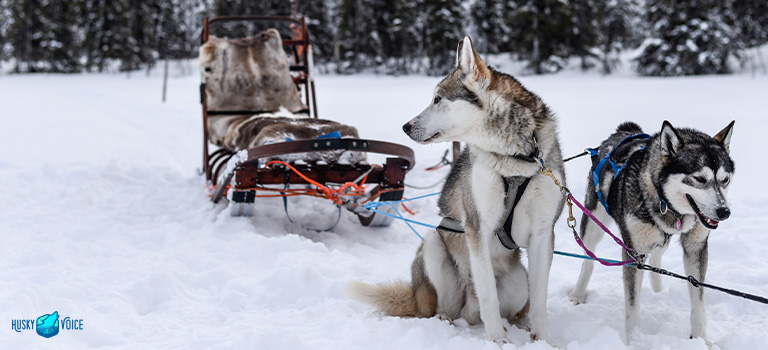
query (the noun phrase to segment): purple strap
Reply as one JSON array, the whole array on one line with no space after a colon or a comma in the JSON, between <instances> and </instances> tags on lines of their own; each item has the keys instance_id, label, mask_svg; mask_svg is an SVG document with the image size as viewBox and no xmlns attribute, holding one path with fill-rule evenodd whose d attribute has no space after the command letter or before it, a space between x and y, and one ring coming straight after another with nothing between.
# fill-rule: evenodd
<instances>
[{"instance_id":1,"label":"purple strap","mask_svg":"<svg viewBox=\"0 0 768 350\"><path fill-rule=\"evenodd\" d=\"M617 237L587 209L568 192L568 198L574 203L592 220L604 231L613 238L615 242L621 246L628 253L631 258L627 260L619 262L611 262L599 258L585 246L581 239L578 235L574 229L574 236L578 244L585 252L588 256L606 266L617 266L631 264L643 259L645 255L636 256L636 253L632 249L625 245L621 239Z\"/></svg>"}]
</instances>

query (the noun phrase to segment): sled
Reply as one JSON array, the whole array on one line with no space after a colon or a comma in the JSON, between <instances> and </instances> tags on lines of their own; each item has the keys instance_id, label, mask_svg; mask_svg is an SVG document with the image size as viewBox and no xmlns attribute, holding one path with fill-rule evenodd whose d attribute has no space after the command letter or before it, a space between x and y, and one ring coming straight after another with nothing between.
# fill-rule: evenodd
<instances>
[{"instance_id":1,"label":"sled","mask_svg":"<svg viewBox=\"0 0 768 350\"><path fill-rule=\"evenodd\" d=\"M415 164L413 149L405 146L389 142L356 138L326 137L278 142L255 146L239 151L214 145L208 131L210 117L226 116L260 115L267 111L259 110L209 109L209 89L203 76L200 87L200 101L202 105L203 127L203 156L202 171L212 190L211 199L214 203L224 200L229 201L231 216L254 216L253 210L256 199L264 197L284 197L302 194L327 198L353 212L364 226L388 226L391 222L391 217L364 209L365 202L377 199L381 201L397 201L402 199L405 175ZM230 17L205 18L201 38L201 47L209 41L212 25L228 22L269 23L279 22L290 26L290 36L282 37L282 47L292 56L289 68L292 81L305 105L308 118L318 120L318 114L314 82L311 76L311 53L310 38L304 18L261 16L228 16ZM350 163L335 161L318 160L311 156L315 152L359 152L384 154L388 156L384 164L376 165L361 161ZM282 157L299 154L299 159L288 161L273 161ZM301 155L310 155L308 160L302 159Z\"/></svg>"}]
</instances>

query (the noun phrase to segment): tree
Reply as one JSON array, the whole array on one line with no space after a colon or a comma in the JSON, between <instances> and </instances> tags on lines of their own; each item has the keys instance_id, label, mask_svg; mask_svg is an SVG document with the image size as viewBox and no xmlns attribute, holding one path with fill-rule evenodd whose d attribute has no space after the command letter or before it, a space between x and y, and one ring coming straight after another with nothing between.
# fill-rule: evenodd
<instances>
[{"instance_id":1,"label":"tree","mask_svg":"<svg viewBox=\"0 0 768 350\"><path fill-rule=\"evenodd\" d=\"M8 30L8 41L13 48L12 57L16 59L14 71L19 72L36 72L42 69L37 61L40 56L40 40L44 35L41 11L42 5L39 0L15 0L10 7L11 18L12 22Z\"/></svg>"},{"instance_id":2,"label":"tree","mask_svg":"<svg viewBox=\"0 0 768 350\"><path fill-rule=\"evenodd\" d=\"M390 56L393 65L389 68L389 72L395 74L406 74L420 70L423 56L424 47L422 39L424 23L426 19L423 10L424 4L422 0L396 0L394 16L390 28L393 39L392 47L390 50Z\"/></svg>"},{"instance_id":3,"label":"tree","mask_svg":"<svg viewBox=\"0 0 768 350\"><path fill-rule=\"evenodd\" d=\"M564 60L569 57L572 51L569 46L574 40L574 20L570 9L566 3L558 0L515 0L515 9L509 18L510 22L512 50L518 57L529 62L528 68L534 73L539 74L558 71L564 66Z\"/></svg>"},{"instance_id":4,"label":"tree","mask_svg":"<svg viewBox=\"0 0 768 350\"><path fill-rule=\"evenodd\" d=\"M256 1L248 0L214 0L212 8L213 12L216 16L237 16L248 15L271 16L289 16L292 11L292 1L286 0L260 0ZM213 33L219 36L224 36L234 38L240 38L255 34L256 27L252 23L244 22L237 22L232 24L217 25ZM276 28L282 32L284 28Z\"/></svg>"},{"instance_id":5,"label":"tree","mask_svg":"<svg viewBox=\"0 0 768 350\"><path fill-rule=\"evenodd\" d=\"M155 10L158 15L152 37L155 45L157 54L159 59L181 59L191 57L196 53L199 44L197 32L201 22L198 17L197 8L204 4L198 0L171 0L169 1L157 1L155 4Z\"/></svg>"},{"instance_id":6,"label":"tree","mask_svg":"<svg viewBox=\"0 0 768 350\"><path fill-rule=\"evenodd\" d=\"M571 0L569 2L574 23L568 46L569 52L575 56L580 57L581 61L581 70L587 70L595 65L590 60L596 56L591 50L597 46L598 34L597 35L596 5L606 2L603 0Z\"/></svg>"},{"instance_id":7,"label":"tree","mask_svg":"<svg viewBox=\"0 0 768 350\"><path fill-rule=\"evenodd\" d=\"M432 75L440 75L445 74L453 70L455 65L456 49L459 42L464 37L465 29L463 26L465 16L461 1L455 0L426 0L424 5L427 16L424 25L424 52L429 63L427 70L427 74Z\"/></svg>"},{"instance_id":8,"label":"tree","mask_svg":"<svg viewBox=\"0 0 768 350\"><path fill-rule=\"evenodd\" d=\"M733 23L738 31L738 38L743 43L746 48L753 48L768 43L768 2L764 0L732 0L733 18L736 19Z\"/></svg>"},{"instance_id":9,"label":"tree","mask_svg":"<svg viewBox=\"0 0 768 350\"><path fill-rule=\"evenodd\" d=\"M95 0L84 1L84 7L83 12L85 15L81 20L83 21L82 26L85 37L85 43L84 47L86 59L86 70L89 71L95 66L99 72L102 72L107 66L109 60L113 58L117 59L120 57L121 45L126 36L125 28L121 28L120 17L116 14L126 10L127 4L123 1Z\"/></svg>"},{"instance_id":10,"label":"tree","mask_svg":"<svg viewBox=\"0 0 768 350\"><path fill-rule=\"evenodd\" d=\"M511 30L507 21L507 14L513 11L513 9L510 2L502 0L478 0L471 5L470 12L472 21L476 35L475 40L475 44L479 52L493 54L507 51L510 46L509 39Z\"/></svg>"},{"instance_id":11,"label":"tree","mask_svg":"<svg viewBox=\"0 0 768 350\"><path fill-rule=\"evenodd\" d=\"M737 32L729 25L727 6L716 0L695 1L649 0L646 6L646 17L651 29L650 37L645 40L642 52L636 60L638 74L649 76L670 76L730 73L729 60L739 49L735 36Z\"/></svg>"},{"instance_id":12,"label":"tree","mask_svg":"<svg viewBox=\"0 0 768 350\"><path fill-rule=\"evenodd\" d=\"M640 9L637 0L610 0L606 1L597 1L595 9L597 24L597 41L600 54L599 58L601 66L601 70L603 74L609 74L618 65L619 61L618 54L628 47L632 47L638 43L640 22Z\"/></svg>"},{"instance_id":13,"label":"tree","mask_svg":"<svg viewBox=\"0 0 768 350\"><path fill-rule=\"evenodd\" d=\"M0 61L3 61L9 58L9 51L7 43L7 35L11 22L11 16L10 5L9 0L0 0L0 18L6 19L1 21L0 22Z\"/></svg>"},{"instance_id":14,"label":"tree","mask_svg":"<svg viewBox=\"0 0 768 350\"><path fill-rule=\"evenodd\" d=\"M336 67L338 72L359 72L366 68L371 67L376 63L377 54L381 54L381 42L376 31L374 11L372 6L372 0L342 0L340 11L340 23L338 35L338 44L341 62L341 66Z\"/></svg>"},{"instance_id":15,"label":"tree","mask_svg":"<svg viewBox=\"0 0 768 350\"><path fill-rule=\"evenodd\" d=\"M298 14L304 17L306 21L311 40L314 60L320 63L326 63L331 61L333 57L333 43L334 33L330 18L330 10L328 5L329 1L321 1L303 0L305 1L293 0L298 1Z\"/></svg>"}]
</instances>

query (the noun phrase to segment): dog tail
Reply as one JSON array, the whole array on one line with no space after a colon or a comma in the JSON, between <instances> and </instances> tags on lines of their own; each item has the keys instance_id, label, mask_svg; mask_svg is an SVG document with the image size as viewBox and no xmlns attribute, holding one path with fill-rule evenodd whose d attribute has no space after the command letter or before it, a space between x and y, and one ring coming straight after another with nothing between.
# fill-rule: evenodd
<instances>
[{"instance_id":1,"label":"dog tail","mask_svg":"<svg viewBox=\"0 0 768 350\"><path fill-rule=\"evenodd\" d=\"M419 307L415 291L410 284L404 281L383 282L372 284L357 281L353 281L347 285L347 295L353 299L373 306L377 309L390 316L411 317L428 317L433 315L422 315L419 311Z\"/></svg>"},{"instance_id":2,"label":"dog tail","mask_svg":"<svg viewBox=\"0 0 768 350\"><path fill-rule=\"evenodd\" d=\"M637 124L633 122L624 122L617 127L617 132L622 132L635 133L635 134L639 133L643 133L641 127Z\"/></svg>"}]
</instances>

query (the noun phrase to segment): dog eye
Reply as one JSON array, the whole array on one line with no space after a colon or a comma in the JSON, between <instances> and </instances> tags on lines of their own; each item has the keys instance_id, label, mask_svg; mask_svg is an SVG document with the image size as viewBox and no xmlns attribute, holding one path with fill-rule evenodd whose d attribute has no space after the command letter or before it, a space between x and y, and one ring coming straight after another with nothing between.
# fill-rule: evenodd
<instances>
[{"instance_id":1,"label":"dog eye","mask_svg":"<svg viewBox=\"0 0 768 350\"><path fill-rule=\"evenodd\" d=\"M436 104L440 102L441 98L439 95L437 97L436 95L433 101L433 104Z\"/></svg>"},{"instance_id":2,"label":"dog eye","mask_svg":"<svg viewBox=\"0 0 768 350\"><path fill-rule=\"evenodd\" d=\"M706 183L706 179L704 177L700 176L693 176L694 180L702 184Z\"/></svg>"},{"instance_id":3,"label":"dog eye","mask_svg":"<svg viewBox=\"0 0 768 350\"><path fill-rule=\"evenodd\" d=\"M205 66L204 71L209 73L213 71L212 70L210 67L206 67Z\"/></svg>"},{"instance_id":4,"label":"dog eye","mask_svg":"<svg viewBox=\"0 0 768 350\"><path fill-rule=\"evenodd\" d=\"M725 178L721 180L722 185L723 184L727 184L729 181L730 180L729 177L725 177Z\"/></svg>"}]
</instances>

